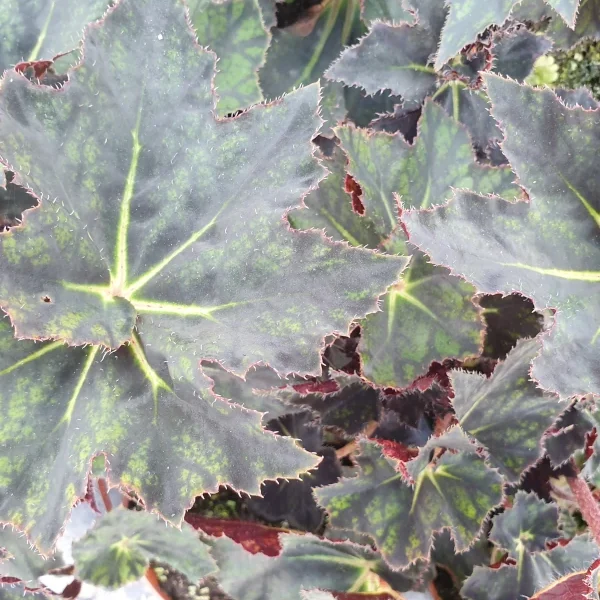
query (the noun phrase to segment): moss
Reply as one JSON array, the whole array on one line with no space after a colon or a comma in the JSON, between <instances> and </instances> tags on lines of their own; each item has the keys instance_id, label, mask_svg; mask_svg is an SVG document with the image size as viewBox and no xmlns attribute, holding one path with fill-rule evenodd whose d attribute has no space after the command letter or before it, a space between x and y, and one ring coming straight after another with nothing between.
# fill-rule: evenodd
<instances>
[{"instance_id":1,"label":"moss","mask_svg":"<svg viewBox=\"0 0 600 600\"><path fill-rule=\"evenodd\" d=\"M600 41L591 41L587 40L579 44L569 51L560 51L552 54L558 67L558 77L554 84L557 87L571 88L574 89L583 86L590 90L596 99L600 99Z\"/></svg>"}]
</instances>

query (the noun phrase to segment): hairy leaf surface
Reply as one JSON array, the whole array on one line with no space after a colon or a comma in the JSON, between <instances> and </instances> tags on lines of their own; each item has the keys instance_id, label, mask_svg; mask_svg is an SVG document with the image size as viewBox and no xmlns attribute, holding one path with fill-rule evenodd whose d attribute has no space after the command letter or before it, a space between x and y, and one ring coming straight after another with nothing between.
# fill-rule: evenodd
<instances>
[{"instance_id":1,"label":"hairy leaf surface","mask_svg":"<svg viewBox=\"0 0 600 600\"><path fill-rule=\"evenodd\" d=\"M73 554L79 578L105 588L116 588L142 578L152 559L160 559L182 573L192 581L196 581L216 571L216 564L210 555L208 546L201 542L192 528L184 523L181 530L168 526L154 515L144 512L117 509L103 516L92 530L84 538L73 544Z\"/></svg>"},{"instance_id":2,"label":"hairy leaf surface","mask_svg":"<svg viewBox=\"0 0 600 600\"><path fill-rule=\"evenodd\" d=\"M217 106L219 115L224 115L249 106L263 100L258 81L258 70L263 64L270 37L263 25L258 0L228 0L224 2L217 2L213 0L191 0L188 4L191 21L196 31L199 43L212 49L220 57L214 82L219 100Z\"/></svg>"},{"instance_id":3,"label":"hairy leaf surface","mask_svg":"<svg viewBox=\"0 0 600 600\"><path fill-rule=\"evenodd\" d=\"M536 461L541 453L541 438L546 430L564 409L555 396L542 392L529 377L530 363L539 351L541 344L537 339L519 342L503 363L499 364L489 379L479 374L454 371L450 377L455 396L452 401L459 422L462 428L487 448L491 461L510 480L517 480L525 469Z\"/></svg>"},{"instance_id":4,"label":"hairy leaf surface","mask_svg":"<svg viewBox=\"0 0 600 600\"><path fill-rule=\"evenodd\" d=\"M76 48L79 44L83 29L88 23L101 17L113 0L83 0L74 3L70 0L32 0L25 2L18 0L3 0L0 18L0 27L2 31L0 38L0 73L22 61L34 61L42 58L51 59L57 54Z\"/></svg>"},{"instance_id":5,"label":"hairy leaf surface","mask_svg":"<svg viewBox=\"0 0 600 600\"><path fill-rule=\"evenodd\" d=\"M523 551L520 555L517 565L504 565L497 569L477 566L462 588L461 593L467 600L505 600L509 598L531 597L536 591L544 589L562 577L577 571L585 571L598 556L599 548L588 536L578 536L565 546L558 546L549 551L531 553Z\"/></svg>"},{"instance_id":6,"label":"hairy leaf surface","mask_svg":"<svg viewBox=\"0 0 600 600\"><path fill-rule=\"evenodd\" d=\"M501 479L497 473L487 467L471 448L455 454L447 452L434 464L429 464L428 457L432 447L426 445L417 458L411 474L415 482L413 487L407 483L397 469L397 462L381 455L381 446L362 440L358 460L361 470L360 475L317 490L315 494L319 503L327 509L333 526L366 533L374 539L379 550L389 564L395 568L402 567L418 558L427 557L431 548L433 531L446 527L451 528L458 550L466 549L478 532L487 513L501 498Z\"/></svg>"},{"instance_id":7,"label":"hairy leaf surface","mask_svg":"<svg viewBox=\"0 0 600 600\"><path fill-rule=\"evenodd\" d=\"M35 85L18 75L2 80L0 132L5 160L21 168L20 179L44 197L39 209L29 212L22 228L14 228L0 238L0 304L8 311L19 338L56 339L43 346L13 339L7 321L3 321L0 402L5 415L0 436L13 459L2 465L1 515L25 527L45 546L52 541L82 481L92 454L102 451L111 455L112 473L142 493L148 505L177 520L190 496L225 483L256 493L263 479L298 475L316 462L292 443L262 433L258 416L214 401L196 364L200 358L219 359L239 372L260 359L284 370L308 371L319 367L318 347L327 331L343 330L350 319L375 307L374 296L397 278L403 260L328 243L317 233L298 235L289 231L280 217L321 175L311 156L310 139L318 126L316 86L308 87L271 106L256 108L235 120L215 121L211 111L214 56L195 47L180 3L123 0L102 25L90 28L85 43L85 61L72 72L69 84L61 92ZM117 351L103 358L101 346Z\"/></svg>"},{"instance_id":8,"label":"hairy leaf surface","mask_svg":"<svg viewBox=\"0 0 600 600\"><path fill-rule=\"evenodd\" d=\"M541 356L534 362L533 375L545 388L557 391L564 396L600 391L600 367L596 350L600 320L597 288L598 284L600 207L595 190L600 171L598 156L586 149L597 144L600 133L597 112L576 108L569 109L549 90L538 90L490 75L487 79L488 89L494 103L493 113L507 133L503 148L524 187L529 191L530 201L511 204L501 199L481 197L460 191L449 204L432 212L406 214L405 219L412 240L437 263L447 265L487 293L518 291L532 298L537 308L555 307L559 309L555 326L544 342Z\"/></svg>"},{"instance_id":9,"label":"hairy leaf surface","mask_svg":"<svg viewBox=\"0 0 600 600\"><path fill-rule=\"evenodd\" d=\"M9 526L0 527L0 578L15 578L27 583L33 588L37 579L51 569L61 567L61 561L56 557L47 559L40 555L36 549L22 532Z\"/></svg>"},{"instance_id":10,"label":"hairy leaf surface","mask_svg":"<svg viewBox=\"0 0 600 600\"><path fill-rule=\"evenodd\" d=\"M414 21L414 14L403 6L402 0L362 0L361 5L361 12L363 20L369 25L374 21L377 20L395 23L405 22L410 23Z\"/></svg>"},{"instance_id":11,"label":"hairy leaf surface","mask_svg":"<svg viewBox=\"0 0 600 600\"><path fill-rule=\"evenodd\" d=\"M224 537L213 541L213 552L220 570L219 581L222 588L235 600L280 600L285 597L294 600L301 600L301 589L316 588L340 592L350 591L355 592L367 591L361 587L367 580L380 578L398 592L408 591L414 586L422 566L413 567L409 572L392 571L379 556L369 549L349 543L332 543L308 534L301 536L283 533L280 537L283 548L279 556L271 558L260 554L253 555L247 552L239 545Z\"/></svg>"}]
</instances>

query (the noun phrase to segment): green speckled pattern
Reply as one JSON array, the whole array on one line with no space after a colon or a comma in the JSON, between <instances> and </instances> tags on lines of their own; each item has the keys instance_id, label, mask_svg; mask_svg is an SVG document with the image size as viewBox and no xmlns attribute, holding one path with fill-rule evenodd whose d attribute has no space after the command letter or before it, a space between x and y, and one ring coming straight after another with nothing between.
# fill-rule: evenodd
<instances>
[{"instance_id":1,"label":"green speckled pattern","mask_svg":"<svg viewBox=\"0 0 600 600\"><path fill-rule=\"evenodd\" d=\"M373 538L378 549L393 568L400 568L419 558L427 557L431 548L432 532L444 527L451 527L458 551L466 549L479 532L482 522L490 509L497 505L502 497L500 475L486 466L483 460L473 451L464 451L453 454L447 452L434 464L428 464L428 459L422 460L421 468L412 473L415 480L414 486L408 485L398 471L396 462L381 455L381 448L373 443L362 440L358 460L361 469L360 476L317 489L315 493L318 502L326 508L333 526L368 534ZM421 452L431 452L427 445Z\"/></svg>"},{"instance_id":2,"label":"green speckled pattern","mask_svg":"<svg viewBox=\"0 0 600 600\"><path fill-rule=\"evenodd\" d=\"M530 378L529 373L531 361L542 348L538 339L519 342L509 354L504 362L497 365L490 379L475 373L457 371L451 372L451 383L455 394L452 401L458 421L463 429L488 449L490 461L510 480L517 481L524 470L535 462L542 455L541 440L545 432L565 409L565 405L559 404L558 397L542 392Z\"/></svg>"},{"instance_id":3,"label":"green speckled pattern","mask_svg":"<svg viewBox=\"0 0 600 600\"><path fill-rule=\"evenodd\" d=\"M560 309L556 317L556 325L544 339L541 357L534 361L533 376L544 388L559 392L563 397L600 391L600 364L597 351L600 331L600 303L598 297L600 278L600 205L597 190L600 185L600 156L588 149L600 146L600 111L587 111L577 107L569 110L550 90L539 90L488 74L487 87L493 102L492 112L506 133L503 150L531 198L530 202L509 203L499 198L487 198L459 191L448 205L428 213L409 213L403 216L412 240L438 264L445 264L475 285L479 291L489 293L518 291L532 298L537 308L555 307Z\"/></svg>"},{"instance_id":4,"label":"green speckled pattern","mask_svg":"<svg viewBox=\"0 0 600 600\"><path fill-rule=\"evenodd\" d=\"M187 577L190 582L195 582L216 571L216 564L210 555L208 546L201 542L197 533L185 522L180 530L167 525L155 515L145 512L131 511L119 508L99 518L94 528L73 545L73 554L78 579L105 588L118 588L142 578L152 559L161 560Z\"/></svg>"},{"instance_id":5,"label":"green speckled pattern","mask_svg":"<svg viewBox=\"0 0 600 600\"><path fill-rule=\"evenodd\" d=\"M521 192L513 182L515 178L509 167L493 168L480 165L476 162L469 137L463 126L455 121L435 102L427 101L419 125L418 135L412 146L399 134L376 133L370 134L367 130L341 126L335 130L349 159L348 169L363 189L363 201L368 215L389 235L399 222L395 195L400 199L404 208L424 209L444 203L451 197L453 189L463 188L483 193L493 193L508 198L514 198Z\"/></svg>"},{"instance_id":6,"label":"green speckled pattern","mask_svg":"<svg viewBox=\"0 0 600 600\"><path fill-rule=\"evenodd\" d=\"M191 21L196 31L199 43L213 50L219 58L215 80L218 98L217 113L222 116L245 108L262 100L262 95L258 81L258 69L263 64L270 37L263 25L258 0L228 0L224 2L216 2L212 0L192 0L188 5Z\"/></svg>"},{"instance_id":7,"label":"green speckled pattern","mask_svg":"<svg viewBox=\"0 0 600 600\"><path fill-rule=\"evenodd\" d=\"M78 47L85 26L90 22L101 18L111 3L111 0L28 0L3 0L0 15L0 73L20 62L52 58L59 53L68 51Z\"/></svg>"}]
</instances>

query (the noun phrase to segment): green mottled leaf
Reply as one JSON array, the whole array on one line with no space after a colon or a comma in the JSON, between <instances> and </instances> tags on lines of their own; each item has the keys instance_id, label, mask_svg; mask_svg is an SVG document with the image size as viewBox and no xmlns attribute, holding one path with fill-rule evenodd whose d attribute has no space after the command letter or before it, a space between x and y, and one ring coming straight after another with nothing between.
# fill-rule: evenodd
<instances>
[{"instance_id":1,"label":"green mottled leaf","mask_svg":"<svg viewBox=\"0 0 600 600\"><path fill-rule=\"evenodd\" d=\"M577 571L585 571L597 557L600 549L588 536L578 536L565 546L558 546L549 551L531 553L524 551L520 554L517 565L504 565L497 569L487 567L477 566L461 590L461 594L468 600L505 600L509 598L526 598L550 585L562 577Z\"/></svg>"},{"instance_id":2,"label":"green mottled leaf","mask_svg":"<svg viewBox=\"0 0 600 600\"><path fill-rule=\"evenodd\" d=\"M395 23L405 22L412 23L414 19L413 13L404 7L401 0L362 0L361 5L362 19L369 25L376 20Z\"/></svg>"},{"instance_id":3,"label":"green mottled leaf","mask_svg":"<svg viewBox=\"0 0 600 600\"><path fill-rule=\"evenodd\" d=\"M574 27L579 6L581 0L545 0L564 20L569 26ZM582 0L581 4L585 6L585 0Z\"/></svg>"},{"instance_id":4,"label":"green mottled leaf","mask_svg":"<svg viewBox=\"0 0 600 600\"><path fill-rule=\"evenodd\" d=\"M0 530L0 578L14 578L34 586L38 578L52 569L62 566L62 561L56 557L47 559L40 555L37 549L31 543L24 533L10 526L2 526Z\"/></svg>"},{"instance_id":5,"label":"green mottled leaf","mask_svg":"<svg viewBox=\"0 0 600 600\"><path fill-rule=\"evenodd\" d=\"M431 548L433 531L446 527L450 528L458 550L465 550L478 533L489 510L499 503L502 496L500 475L488 468L472 447L456 453L447 452L430 464L431 445L426 445L415 460L410 463L415 486L409 485L398 471L397 462L381 455L381 447L362 440L358 460L361 469L360 476L315 490L316 500L326 508L333 526L366 533L374 539L377 547L389 564L395 568L402 567L419 558L428 556Z\"/></svg>"},{"instance_id":6,"label":"green mottled leaf","mask_svg":"<svg viewBox=\"0 0 600 600\"><path fill-rule=\"evenodd\" d=\"M599 0L582 0L574 30L552 11L550 11L551 22L545 32L554 42L555 46L559 48L570 48L580 41L587 38L600 39L600 4Z\"/></svg>"},{"instance_id":7,"label":"green mottled leaf","mask_svg":"<svg viewBox=\"0 0 600 600\"><path fill-rule=\"evenodd\" d=\"M503 363L499 364L490 378L474 373L455 371L451 374L451 382L455 395L452 402L459 422L462 428L487 448L492 463L510 480L518 480L522 472L539 458L541 452L541 440L544 433L564 409L555 396L543 392L529 377L530 363L540 350L541 344L537 339L525 341L519 341Z\"/></svg>"},{"instance_id":8,"label":"green mottled leaf","mask_svg":"<svg viewBox=\"0 0 600 600\"><path fill-rule=\"evenodd\" d=\"M272 40L267 53L266 61L259 74L261 87L266 98L274 98L299 86L317 81L345 46L354 43L364 29L360 19L360 0L333 0L324 5L322 10L313 18L315 22L310 22L303 27L302 22L283 29L272 28Z\"/></svg>"},{"instance_id":9,"label":"green mottled leaf","mask_svg":"<svg viewBox=\"0 0 600 600\"><path fill-rule=\"evenodd\" d=\"M301 590L313 588L342 592L349 591L356 592L377 590L362 588L369 582L380 580L399 592L407 591L416 586L418 577L422 574L423 568L420 564L406 572L394 571L387 566L380 556L367 548L349 543L334 543L309 535L280 534L280 540L283 548L279 556L270 558L262 554L250 554L239 545L224 536L213 541L213 553L219 567L219 582L224 591L235 600L302 600Z\"/></svg>"},{"instance_id":10,"label":"green mottled leaf","mask_svg":"<svg viewBox=\"0 0 600 600\"><path fill-rule=\"evenodd\" d=\"M418 25L391 25L376 21L372 26L367 35L360 40L359 44L344 51L341 56L326 72L326 77L335 81L340 81L349 86L360 86L370 95L387 88L394 94L400 95L409 103L419 102L435 89L436 76L429 59L436 50L436 40L429 29Z\"/></svg>"},{"instance_id":11,"label":"green mottled leaf","mask_svg":"<svg viewBox=\"0 0 600 600\"><path fill-rule=\"evenodd\" d=\"M92 530L73 545L73 553L78 577L83 580L105 588L116 588L142 578L152 559L159 559L186 576L190 581L197 581L216 571L216 565L209 552L209 547L200 541L197 533L185 522L180 530L169 526L163 521L150 513L117 509L103 516Z\"/></svg>"},{"instance_id":12,"label":"green mottled leaf","mask_svg":"<svg viewBox=\"0 0 600 600\"><path fill-rule=\"evenodd\" d=\"M191 0L188 4L191 21L196 31L199 43L212 49L217 55L219 59L215 81L218 98L217 111L219 115L225 115L247 107L263 100L258 81L258 70L263 64L270 37L263 25L258 0L229 0L218 2L214 0Z\"/></svg>"},{"instance_id":13,"label":"green mottled leaf","mask_svg":"<svg viewBox=\"0 0 600 600\"><path fill-rule=\"evenodd\" d=\"M452 357L461 359L479 353L482 334L482 323L479 311L472 300L475 289L461 279L453 276L446 269L431 265L423 253L411 249L412 260L401 280L390 289L383 299L380 312L374 313L361 321L362 333L358 348L362 358L364 375L379 385L401 388L407 386L419 376L426 373L430 364L435 360L442 360ZM399 229L394 237L398 241L407 237Z\"/></svg>"},{"instance_id":14,"label":"green mottled leaf","mask_svg":"<svg viewBox=\"0 0 600 600\"><path fill-rule=\"evenodd\" d=\"M355 246L365 246L371 248L377 248L384 239L385 235L380 233L370 218L360 215L352 209L352 195L345 190L346 172L346 158L340 147L336 145L330 157L323 156L323 163L330 173L322 180L317 188L309 193L304 199L304 206L291 211L287 214L291 227L304 230L313 228L325 230L326 235L336 241L346 241Z\"/></svg>"},{"instance_id":15,"label":"green mottled leaf","mask_svg":"<svg viewBox=\"0 0 600 600\"><path fill-rule=\"evenodd\" d=\"M113 0L83 0L76 2L69 0L3 0L0 16L0 74L5 70L22 61L32 61L42 59L51 59L57 54L73 49L79 45L84 27L90 22L100 18Z\"/></svg>"},{"instance_id":16,"label":"green mottled leaf","mask_svg":"<svg viewBox=\"0 0 600 600\"><path fill-rule=\"evenodd\" d=\"M523 186L529 191L530 201L511 204L501 199L481 197L460 191L449 204L432 212L406 214L404 218L412 240L437 263L445 264L476 285L478 290L488 293L517 291L532 298L536 308L557 307L556 325L545 339L540 357L534 361L533 376L544 387L566 396L600 391L600 371L596 349L600 319L597 290L600 253L598 247L599 205L596 191L600 170L599 157L586 148L595 146L600 135L597 113L579 108L568 109L550 90L538 90L490 75L487 79L488 89L494 103L493 114L501 122L506 133L503 149Z\"/></svg>"},{"instance_id":17,"label":"green mottled leaf","mask_svg":"<svg viewBox=\"0 0 600 600\"><path fill-rule=\"evenodd\" d=\"M519 561L524 552L534 553L545 550L547 542L558 537L558 510L556 504L548 504L539 498L533 493L526 493L520 490L515 496L513 506L502 513L494 517L490 540L502 548L508 550L509 556Z\"/></svg>"},{"instance_id":18,"label":"green mottled leaf","mask_svg":"<svg viewBox=\"0 0 600 600\"><path fill-rule=\"evenodd\" d=\"M0 166L0 177L6 176L4 182L0 179L0 231L19 224L22 220L22 215L24 211L31 208L37 204L36 198L30 194L22 187L13 183L14 175L11 171L4 173Z\"/></svg>"},{"instance_id":19,"label":"green mottled leaf","mask_svg":"<svg viewBox=\"0 0 600 600\"><path fill-rule=\"evenodd\" d=\"M313 158L310 140L318 126L316 86L307 87L272 105L255 108L235 120L216 121L212 114L213 55L197 48L182 5L175 1L123 0L99 27L90 28L83 60L61 92L31 84L21 75L3 79L0 92L0 131L4 159L20 169L19 178L43 199L40 207L27 213L25 224L0 236L0 300L20 338L55 340L41 346L14 337L7 320L1 331L0 404L3 415L0 438L8 459L0 465L0 516L26 528L44 546L50 545L82 483L90 458L99 451L109 454L114 476L139 491L149 507L177 520L192 495L226 484L256 494L263 479L298 476L317 461L290 441L262 433L259 415L215 401L198 367L199 359L214 359L241 375L250 364L263 361L282 371L319 369L319 348L327 332L344 330L351 319L375 308L375 297L396 279L405 261L327 242L319 233L291 233L281 217L323 173Z\"/></svg>"},{"instance_id":20,"label":"green mottled leaf","mask_svg":"<svg viewBox=\"0 0 600 600\"><path fill-rule=\"evenodd\" d=\"M435 102L427 101L419 125L419 133L413 145L408 145L401 135L371 134L364 130L347 127L338 127L336 132L349 159L349 171L363 189L362 200L368 216L384 231L389 235L398 222L395 195L399 197L406 208L425 208L442 203L451 197L453 188L465 188L484 193L494 193L512 199L520 193L518 188L513 184L514 176L509 168L492 168L479 165L475 161L470 140L464 128L445 113Z\"/></svg>"}]
</instances>

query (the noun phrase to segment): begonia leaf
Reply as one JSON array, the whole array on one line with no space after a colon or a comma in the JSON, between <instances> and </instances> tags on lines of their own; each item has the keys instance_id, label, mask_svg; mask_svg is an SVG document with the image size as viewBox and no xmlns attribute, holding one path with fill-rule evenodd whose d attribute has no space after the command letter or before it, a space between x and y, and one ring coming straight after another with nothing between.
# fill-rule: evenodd
<instances>
[{"instance_id":1,"label":"begonia leaf","mask_svg":"<svg viewBox=\"0 0 600 600\"><path fill-rule=\"evenodd\" d=\"M14 175L12 172L5 172L6 178L5 185L0 185L0 231L18 224L22 221L22 215L25 210L31 208L37 204L37 199L29 193L24 188L13 183ZM0 166L0 172L3 170Z\"/></svg>"},{"instance_id":2,"label":"begonia leaf","mask_svg":"<svg viewBox=\"0 0 600 600\"><path fill-rule=\"evenodd\" d=\"M2 32L0 39L0 73L22 61L35 61L41 58L51 59L56 55L76 48L79 44L84 27L90 22L101 18L113 0L83 0L74 3L69 0L30 0L26 2L19 0L4 0L2 4L2 13L0 17L0 25Z\"/></svg>"},{"instance_id":3,"label":"begonia leaf","mask_svg":"<svg viewBox=\"0 0 600 600\"><path fill-rule=\"evenodd\" d=\"M281 534L280 539L283 548L279 556L275 557L248 553L239 545L225 537L219 538L213 542L213 554L219 567L219 582L224 591L235 600L302 600L301 589L316 588L340 592L362 592L361 585L380 580L398 592L407 591L416 586L424 567L418 565L405 572L391 570L378 554L367 548L349 543L333 543L308 534L301 536L290 534Z\"/></svg>"},{"instance_id":4,"label":"begonia leaf","mask_svg":"<svg viewBox=\"0 0 600 600\"><path fill-rule=\"evenodd\" d=\"M360 18L360 2L356 0L336 0L324 4L321 10L315 16L308 33L302 27L300 23L282 29L272 28L272 40L266 55L266 62L259 72L260 84L265 97L272 99L299 86L317 81L346 45L352 44L364 30Z\"/></svg>"},{"instance_id":5,"label":"begonia leaf","mask_svg":"<svg viewBox=\"0 0 600 600\"><path fill-rule=\"evenodd\" d=\"M0 305L8 312L18 338L3 320L0 399L3 415L0 440L12 458L1 464L0 516L24 527L43 546L50 545L81 485L91 456L101 451L111 455L112 473L143 496L148 506L177 521L191 496L226 483L255 494L262 480L297 476L318 462L294 443L262 432L258 415L215 401L197 364L200 358L218 360L241 375L252 362L264 361L281 370L308 371L319 369L319 347L327 332L344 330L351 319L376 308L375 297L397 278L405 260L327 242L319 233L295 234L284 224L282 216L322 175L311 153L311 139L318 126L316 86L307 87L269 106L258 107L233 120L217 121L212 114L214 55L197 47L182 4L176 1L122 0L103 22L87 30L83 62L70 73L70 82L59 91L31 83L17 73L3 79L0 91L0 131L3 159L15 166L20 182L33 188L43 202L28 214L22 226L0 236ZM49 340L41 346L22 339Z\"/></svg>"},{"instance_id":6,"label":"begonia leaf","mask_svg":"<svg viewBox=\"0 0 600 600\"><path fill-rule=\"evenodd\" d=\"M545 338L541 354L534 362L533 377L544 387L566 396L600 391L600 368L595 348L600 328L600 305L597 300L598 268L600 257L598 246L599 206L596 191L596 181L600 173L597 155L587 150L600 136L597 113L577 107L568 109L550 90L536 89L488 74L488 90L493 102L492 112L502 125L507 136L502 147L521 183L529 191L530 201L513 203L497 198L487 198L459 191L448 205L426 213L408 213L403 216L412 240L437 263L444 264L476 285L479 291L489 293L517 291L532 298L537 309L557 307L556 324Z\"/></svg>"},{"instance_id":7,"label":"begonia leaf","mask_svg":"<svg viewBox=\"0 0 600 600\"><path fill-rule=\"evenodd\" d=\"M532 553L522 552L516 565L503 565L496 569L487 567L477 566L460 591L462 596L469 600L505 600L509 598L527 598L551 585L565 576L581 571L585 571L598 556L600 549L588 536L577 536L565 546L558 546L548 551Z\"/></svg>"},{"instance_id":8,"label":"begonia leaf","mask_svg":"<svg viewBox=\"0 0 600 600\"><path fill-rule=\"evenodd\" d=\"M547 542L559 536L558 527L558 510L556 504L549 504L538 498L535 494L518 491L512 507L504 512L494 517L490 540L502 548L507 550L510 557L519 560L525 552L533 553L545 550Z\"/></svg>"},{"instance_id":9,"label":"begonia leaf","mask_svg":"<svg viewBox=\"0 0 600 600\"><path fill-rule=\"evenodd\" d=\"M36 583L38 578L54 568L60 567L62 563L58 557L44 558L32 544L24 533L10 526L5 526L0 529L0 578L14 578L26 583L31 587L40 586Z\"/></svg>"},{"instance_id":10,"label":"begonia leaf","mask_svg":"<svg viewBox=\"0 0 600 600\"><path fill-rule=\"evenodd\" d=\"M219 58L215 80L218 98L217 110L219 115L224 115L249 106L263 100L258 81L258 70L262 66L270 38L262 23L261 11L257 0L230 0L217 2L213 0L190 0L188 4L190 18L198 37L199 43L212 49Z\"/></svg>"},{"instance_id":11,"label":"begonia leaf","mask_svg":"<svg viewBox=\"0 0 600 600\"><path fill-rule=\"evenodd\" d=\"M411 473L415 482L413 486L408 484L397 468L397 462L382 455L380 446L363 440L360 445L360 454L357 459L361 469L360 475L314 491L318 501L326 508L333 526L366 533L374 539L377 547L389 564L395 568L402 567L419 558L428 556L431 548L433 532L446 527L450 528L458 550L465 550L477 535L487 514L502 498L501 479L497 472L488 468L473 448L465 448L457 453L446 452L434 463L428 463L432 446L426 445L409 466L415 465Z\"/></svg>"},{"instance_id":12,"label":"begonia leaf","mask_svg":"<svg viewBox=\"0 0 600 600\"><path fill-rule=\"evenodd\" d=\"M369 25L375 20L394 23L406 22L411 24L415 18L413 12L404 7L401 0L361 0L361 14L364 21Z\"/></svg>"},{"instance_id":13,"label":"begonia leaf","mask_svg":"<svg viewBox=\"0 0 600 600\"><path fill-rule=\"evenodd\" d=\"M520 29L514 33L498 36L493 38L492 52L494 63L493 67L495 72L522 82L531 72L537 58L548 52L552 46L552 42L542 35L537 35L525 29Z\"/></svg>"},{"instance_id":14,"label":"begonia leaf","mask_svg":"<svg viewBox=\"0 0 600 600\"><path fill-rule=\"evenodd\" d=\"M543 393L529 377L530 363L540 349L541 343L536 339L519 342L508 355L505 361L497 365L490 379L475 373L455 371L451 374L451 382L454 393L453 404L457 418L462 428L484 446L489 452L490 461L510 480L518 480L522 472L539 458L542 452L541 441L544 433L564 409L554 395Z\"/></svg>"},{"instance_id":15,"label":"begonia leaf","mask_svg":"<svg viewBox=\"0 0 600 600\"><path fill-rule=\"evenodd\" d=\"M152 559L160 559L185 575L192 581L196 581L216 571L216 564L209 552L209 547L201 541L190 525L184 523L181 530L169 526L154 515L141 511L129 511L121 508L111 511L102 517L91 531L73 545L73 555L78 577L82 580L106 588L116 588L141 578L146 571Z\"/></svg>"}]
</instances>

